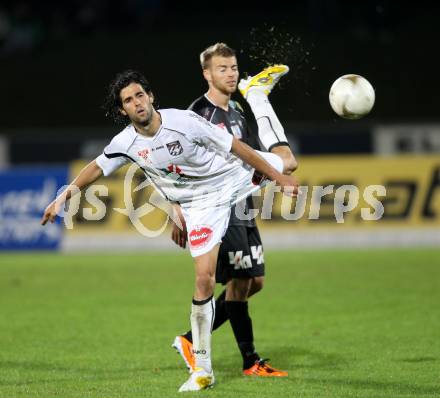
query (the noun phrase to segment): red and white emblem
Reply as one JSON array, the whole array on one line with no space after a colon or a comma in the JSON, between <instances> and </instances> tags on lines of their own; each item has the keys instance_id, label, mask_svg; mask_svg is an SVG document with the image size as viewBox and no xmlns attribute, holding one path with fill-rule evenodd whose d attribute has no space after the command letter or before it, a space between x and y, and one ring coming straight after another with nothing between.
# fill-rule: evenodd
<instances>
[{"instance_id":1,"label":"red and white emblem","mask_svg":"<svg viewBox=\"0 0 440 398\"><path fill-rule=\"evenodd\" d=\"M211 239L213 234L213 230L208 226L203 225L201 226L197 226L189 232L188 236L188 240L191 246L192 247L197 249L200 248L204 247Z\"/></svg>"},{"instance_id":2,"label":"red and white emblem","mask_svg":"<svg viewBox=\"0 0 440 398\"><path fill-rule=\"evenodd\" d=\"M224 123L222 122L220 123L218 123L217 126L223 129L227 128L226 127Z\"/></svg>"},{"instance_id":3,"label":"red and white emblem","mask_svg":"<svg viewBox=\"0 0 440 398\"><path fill-rule=\"evenodd\" d=\"M141 157L146 160L147 160L149 152L149 150L147 149L145 149L140 151L139 150L138 155Z\"/></svg>"},{"instance_id":4,"label":"red and white emblem","mask_svg":"<svg viewBox=\"0 0 440 398\"><path fill-rule=\"evenodd\" d=\"M177 165L171 164L167 166L167 168L169 172L178 174L180 175L182 171L181 170Z\"/></svg>"}]
</instances>

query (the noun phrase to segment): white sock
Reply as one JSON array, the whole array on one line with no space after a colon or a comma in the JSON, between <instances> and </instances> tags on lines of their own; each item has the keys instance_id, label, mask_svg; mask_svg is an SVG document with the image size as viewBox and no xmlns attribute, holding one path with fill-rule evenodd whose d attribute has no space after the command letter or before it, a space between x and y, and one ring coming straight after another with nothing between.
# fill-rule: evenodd
<instances>
[{"instance_id":1,"label":"white sock","mask_svg":"<svg viewBox=\"0 0 440 398\"><path fill-rule=\"evenodd\" d=\"M209 299L201 301L193 300L192 309L190 318L191 320L191 324L193 344L193 350L195 358L195 366L203 368L206 372L212 372L211 357L211 336L212 328L215 312L215 302L213 296Z\"/></svg>"},{"instance_id":2,"label":"white sock","mask_svg":"<svg viewBox=\"0 0 440 398\"><path fill-rule=\"evenodd\" d=\"M288 143L284 130L276 114L265 93L259 90L249 90L246 98L257 121L258 127L258 135L265 149L269 151L273 145L280 143Z\"/></svg>"}]
</instances>

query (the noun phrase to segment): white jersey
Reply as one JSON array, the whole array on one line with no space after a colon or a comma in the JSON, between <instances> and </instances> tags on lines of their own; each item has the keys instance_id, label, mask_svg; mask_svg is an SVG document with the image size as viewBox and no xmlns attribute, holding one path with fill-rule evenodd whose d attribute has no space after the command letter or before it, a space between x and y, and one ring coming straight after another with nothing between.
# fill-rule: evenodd
<instances>
[{"instance_id":1,"label":"white jersey","mask_svg":"<svg viewBox=\"0 0 440 398\"><path fill-rule=\"evenodd\" d=\"M128 126L113 138L102 154L96 158L96 162L106 176L129 162L135 162L141 167L147 177L159 192L169 201L178 202L184 206L191 203L200 206L224 203L232 203L246 196L252 189L249 176L253 169L230 152L233 136L223 129L209 122L197 114L189 110L163 109L158 111L162 119L162 123L157 133L152 137L147 137L138 133L132 125ZM243 193L247 185L249 189L247 193Z\"/></svg>"}]
</instances>

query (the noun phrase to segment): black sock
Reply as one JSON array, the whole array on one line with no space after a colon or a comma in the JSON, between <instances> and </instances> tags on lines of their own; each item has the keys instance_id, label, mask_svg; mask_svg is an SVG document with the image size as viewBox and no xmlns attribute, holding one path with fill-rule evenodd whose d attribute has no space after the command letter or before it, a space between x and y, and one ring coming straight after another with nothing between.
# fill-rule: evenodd
<instances>
[{"instance_id":1,"label":"black sock","mask_svg":"<svg viewBox=\"0 0 440 398\"><path fill-rule=\"evenodd\" d=\"M253 335L252 321L249 315L247 302L233 301L225 301L226 312L227 312L231 325L243 359L243 369L246 369L250 367L259 359L259 355L255 351Z\"/></svg>"},{"instance_id":2,"label":"black sock","mask_svg":"<svg viewBox=\"0 0 440 398\"><path fill-rule=\"evenodd\" d=\"M183 335L183 336L192 343L192 331L190 330Z\"/></svg>"},{"instance_id":3,"label":"black sock","mask_svg":"<svg viewBox=\"0 0 440 398\"><path fill-rule=\"evenodd\" d=\"M226 314L225 302L226 290L224 290L218 297L216 300L215 307L215 315L213 325L213 330L215 330L221 326L221 325L227 321L228 317L227 312ZM183 336L192 343L192 335L191 330L184 334Z\"/></svg>"},{"instance_id":4,"label":"black sock","mask_svg":"<svg viewBox=\"0 0 440 398\"><path fill-rule=\"evenodd\" d=\"M225 300L226 294L226 290L225 290L217 297L215 305L216 306L215 315L213 326L213 330L216 330L228 320L228 316L226 311Z\"/></svg>"}]
</instances>

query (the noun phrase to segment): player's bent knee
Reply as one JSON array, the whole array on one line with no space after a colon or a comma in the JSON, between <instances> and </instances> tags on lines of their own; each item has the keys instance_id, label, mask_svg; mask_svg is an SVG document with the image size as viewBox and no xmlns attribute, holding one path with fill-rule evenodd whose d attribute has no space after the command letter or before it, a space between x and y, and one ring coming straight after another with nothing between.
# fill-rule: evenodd
<instances>
[{"instance_id":1,"label":"player's bent knee","mask_svg":"<svg viewBox=\"0 0 440 398\"><path fill-rule=\"evenodd\" d=\"M214 291L215 287L215 275L208 273L202 273L204 274L200 274L196 275L196 290L200 295L208 297L212 295Z\"/></svg>"},{"instance_id":2,"label":"player's bent knee","mask_svg":"<svg viewBox=\"0 0 440 398\"><path fill-rule=\"evenodd\" d=\"M246 301L248 297L249 291L249 287L241 287L235 289L232 294L233 296L233 300L236 301Z\"/></svg>"},{"instance_id":3,"label":"player's bent knee","mask_svg":"<svg viewBox=\"0 0 440 398\"><path fill-rule=\"evenodd\" d=\"M263 289L264 285L264 277L262 276L258 277L254 277L252 281L251 289L251 293L253 294L257 293Z\"/></svg>"},{"instance_id":4,"label":"player's bent knee","mask_svg":"<svg viewBox=\"0 0 440 398\"><path fill-rule=\"evenodd\" d=\"M235 278L228 282L226 290L226 299L233 301L246 301L249 295L250 288L251 284L251 279L243 279Z\"/></svg>"}]
</instances>

